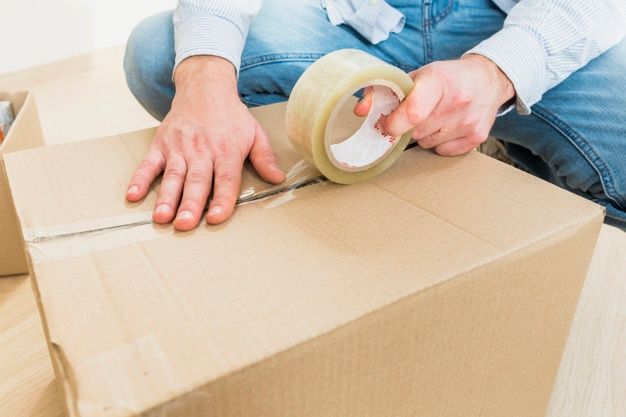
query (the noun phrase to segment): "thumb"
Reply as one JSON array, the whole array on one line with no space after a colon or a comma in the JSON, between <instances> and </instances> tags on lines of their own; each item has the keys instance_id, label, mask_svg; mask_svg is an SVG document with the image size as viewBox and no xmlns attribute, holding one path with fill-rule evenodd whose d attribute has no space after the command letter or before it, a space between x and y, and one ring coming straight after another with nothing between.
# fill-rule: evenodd
<instances>
[{"instance_id":1,"label":"thumb","mask_svg":"<svg viewBox=\"0 0 626 417\"><path fill-rule=\"evenodd\" d=\"M361 117L365 117L369 113L372 103L373 92L373 88L371 86L366 88L362 98L357 102L353 110L355 115Z\"/></svg>"},{"instance_id":2,"label":"thumb","mask_svg":"<svg viewBox=\"0 0 626 417\"><path fill-rule=\"evenodd\" d=\"M257 122L254 142L250 151L249 158L257 173L266 181L274 184L278 184L285 180L285 175L278 166L276 158L269 141L267 134L261 126Z\"/></svg>"},{"instance_id":3,"label":"thumb","mask_svg":"<svg viewBox=\"0 0 626 417\"><path fill-rule=\"evenodd\" d=\"M404 100L389 116L381 118L381 126L384 131L393 136L399 136L409 131L426 120L437 106L441 100L443 93L443 89L437 77L430 72L420 74L418 70L413 89Z\"/></svg>"}]
</instances>

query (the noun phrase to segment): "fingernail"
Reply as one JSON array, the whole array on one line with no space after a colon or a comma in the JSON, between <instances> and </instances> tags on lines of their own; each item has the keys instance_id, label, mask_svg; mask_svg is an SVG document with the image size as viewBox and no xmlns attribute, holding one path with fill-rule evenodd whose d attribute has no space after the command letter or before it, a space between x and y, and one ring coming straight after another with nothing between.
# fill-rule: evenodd
<instances>
[{"instance_id":1,"label":"fingernail","mask_svg":"<svg viewBox=\"0 0 626 417\"><path fill-rule=\"evenodd\" d=\"M139 187L137 185L133 185L128 189L127 194L134 194L138 192L139 191Z\"/></svg>"},{"instance_id":2,"label":"fingernail","mask_svg":"<svg viewBox=\"0 0 626 417\"><path fill-rule=\"evenodd\" d=\"M219 215L223 213L223 209L222 207L218 205L214 205L213 207L212 205L208 213L209 216L215 216Z\"/></svg>"},{"instance_id":3,"label":"fingernail","mask_svg":"<svg viewBox=\"0 0 626 417\"><path fill-rule=\"evenodd\" d=\"M187 210L181 212L177 215L177 219L180 220L187 220L192 218L193 216L192 212L191 212Z\"/></svg>"},{"instance_id":4,"label":"fingernail","mask_svg":"<svg viewBox=\"0 0 626 417\"><path fill-rule=\"evenodd\" d=\"M155 213L166 213L170 211L169 205L167 204L161 204L155 208Z\"/></svg>"}]
</instances>

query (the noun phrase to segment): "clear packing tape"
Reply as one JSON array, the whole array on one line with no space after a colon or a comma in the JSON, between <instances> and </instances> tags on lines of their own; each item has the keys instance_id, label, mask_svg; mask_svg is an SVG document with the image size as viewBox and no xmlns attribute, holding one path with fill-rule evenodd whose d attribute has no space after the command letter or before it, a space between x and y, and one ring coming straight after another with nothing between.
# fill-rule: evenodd
<instances>
[{"instance_id":1,"label":"clear packing tape","mask_svg":"<svg viewBox=\"0 0 626 417\"><path fill-rule=\"evenodd\" d=\"M379 121L382 116L390 114L400 103L413 87L412 79L401 70L359 50L346 49L330 53L312 64L297 82L292 92L287 106L286 119L286 132L292 143L325 177L334 182L348 184L368 179L380 174L392 165L408 145L410 132L398 137L391 137L381 130ZM371 108L360 128L347 138L333 135L333 125L344 104L359 91L368 87L372 97Z\"/></svg>"},{"instance_id":2,"label":"clear packing tape","mask_svg":"<svg viewBox=\"0 0 626 417\"><path fill-rule=\"evenodd\" d=\"M413 87L412 79L401 70L359 50L346 49L331 53L312 64L295 85L288 103L286 113L286 131L290 141L305 159L294 163L287 169L285 182L275 186L261 182L247 163L244 174L244 183L237 204L264 203L266 208L277 207L295 198L294 190L329 180L337 183L348 184L366 180L380 174L392 165L409 144L410 133L393 138L380 129L379 119L395 109ZM171 225L163 226L152 224L152 211L141 211L118 216L50 227L28 229L24 233L24 238L34 263L83 255L161 237L175 232ZM358 121L360 125L354 130L346 129L344 106L352 109L355 94L367 88L372 95L372 104L368 115ZM337 120L339 129L334 129Z\"/></svg>"}]
</instances>

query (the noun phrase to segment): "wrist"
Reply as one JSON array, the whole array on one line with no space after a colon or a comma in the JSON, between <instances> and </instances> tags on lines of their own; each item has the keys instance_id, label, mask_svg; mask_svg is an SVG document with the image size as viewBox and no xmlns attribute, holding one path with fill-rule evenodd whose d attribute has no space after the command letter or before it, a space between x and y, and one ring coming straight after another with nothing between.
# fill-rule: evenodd
<instances>
[{"instance_id":1,"label":"wrist","mask_svg":"<svg viewBox=\"0 0 626 417\"><path fill-rule=\"evenodd\" d=\"M494 82L497 87L497 96L498 106L502 106L513 99L516 94L514 86L508 77L500 68L500 67L488 58L478 54L469 54L462 58L465 59L470 59L475 61L488 73L488 78Z\"/></svg>"},{"instance_id":2,"label":"wrist","mask_svg":"<svg viewBox=\"0 0 626 417\"><path fill-rule=\"evenodd\" d=\"M203 87L223 94L230 94L237 95L237 82L235 68L231 62L223 58L215 56L193 56L186 59L179 64L174 73L174 80L177 92L183 92L187 90L195 91Z\"/></svg>"}]
</instances>

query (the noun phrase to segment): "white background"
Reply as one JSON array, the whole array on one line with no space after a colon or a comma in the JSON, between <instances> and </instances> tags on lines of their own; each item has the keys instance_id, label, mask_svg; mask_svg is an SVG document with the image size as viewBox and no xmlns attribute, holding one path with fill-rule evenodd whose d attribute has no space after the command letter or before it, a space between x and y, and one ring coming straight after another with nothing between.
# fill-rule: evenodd
<instances>
[{"instance_id":1,"label":"white background","mask_svg":"<svg viewBox=\"0 0 626 417\"><path fill-rule=\"evenodd\" d=\"M42 64L98 49L124 44L133 27L145 17L163 10L173 8L176 0L0 0L0 74L11 72L28 67Z\"/></svg>"}]
</instances>

